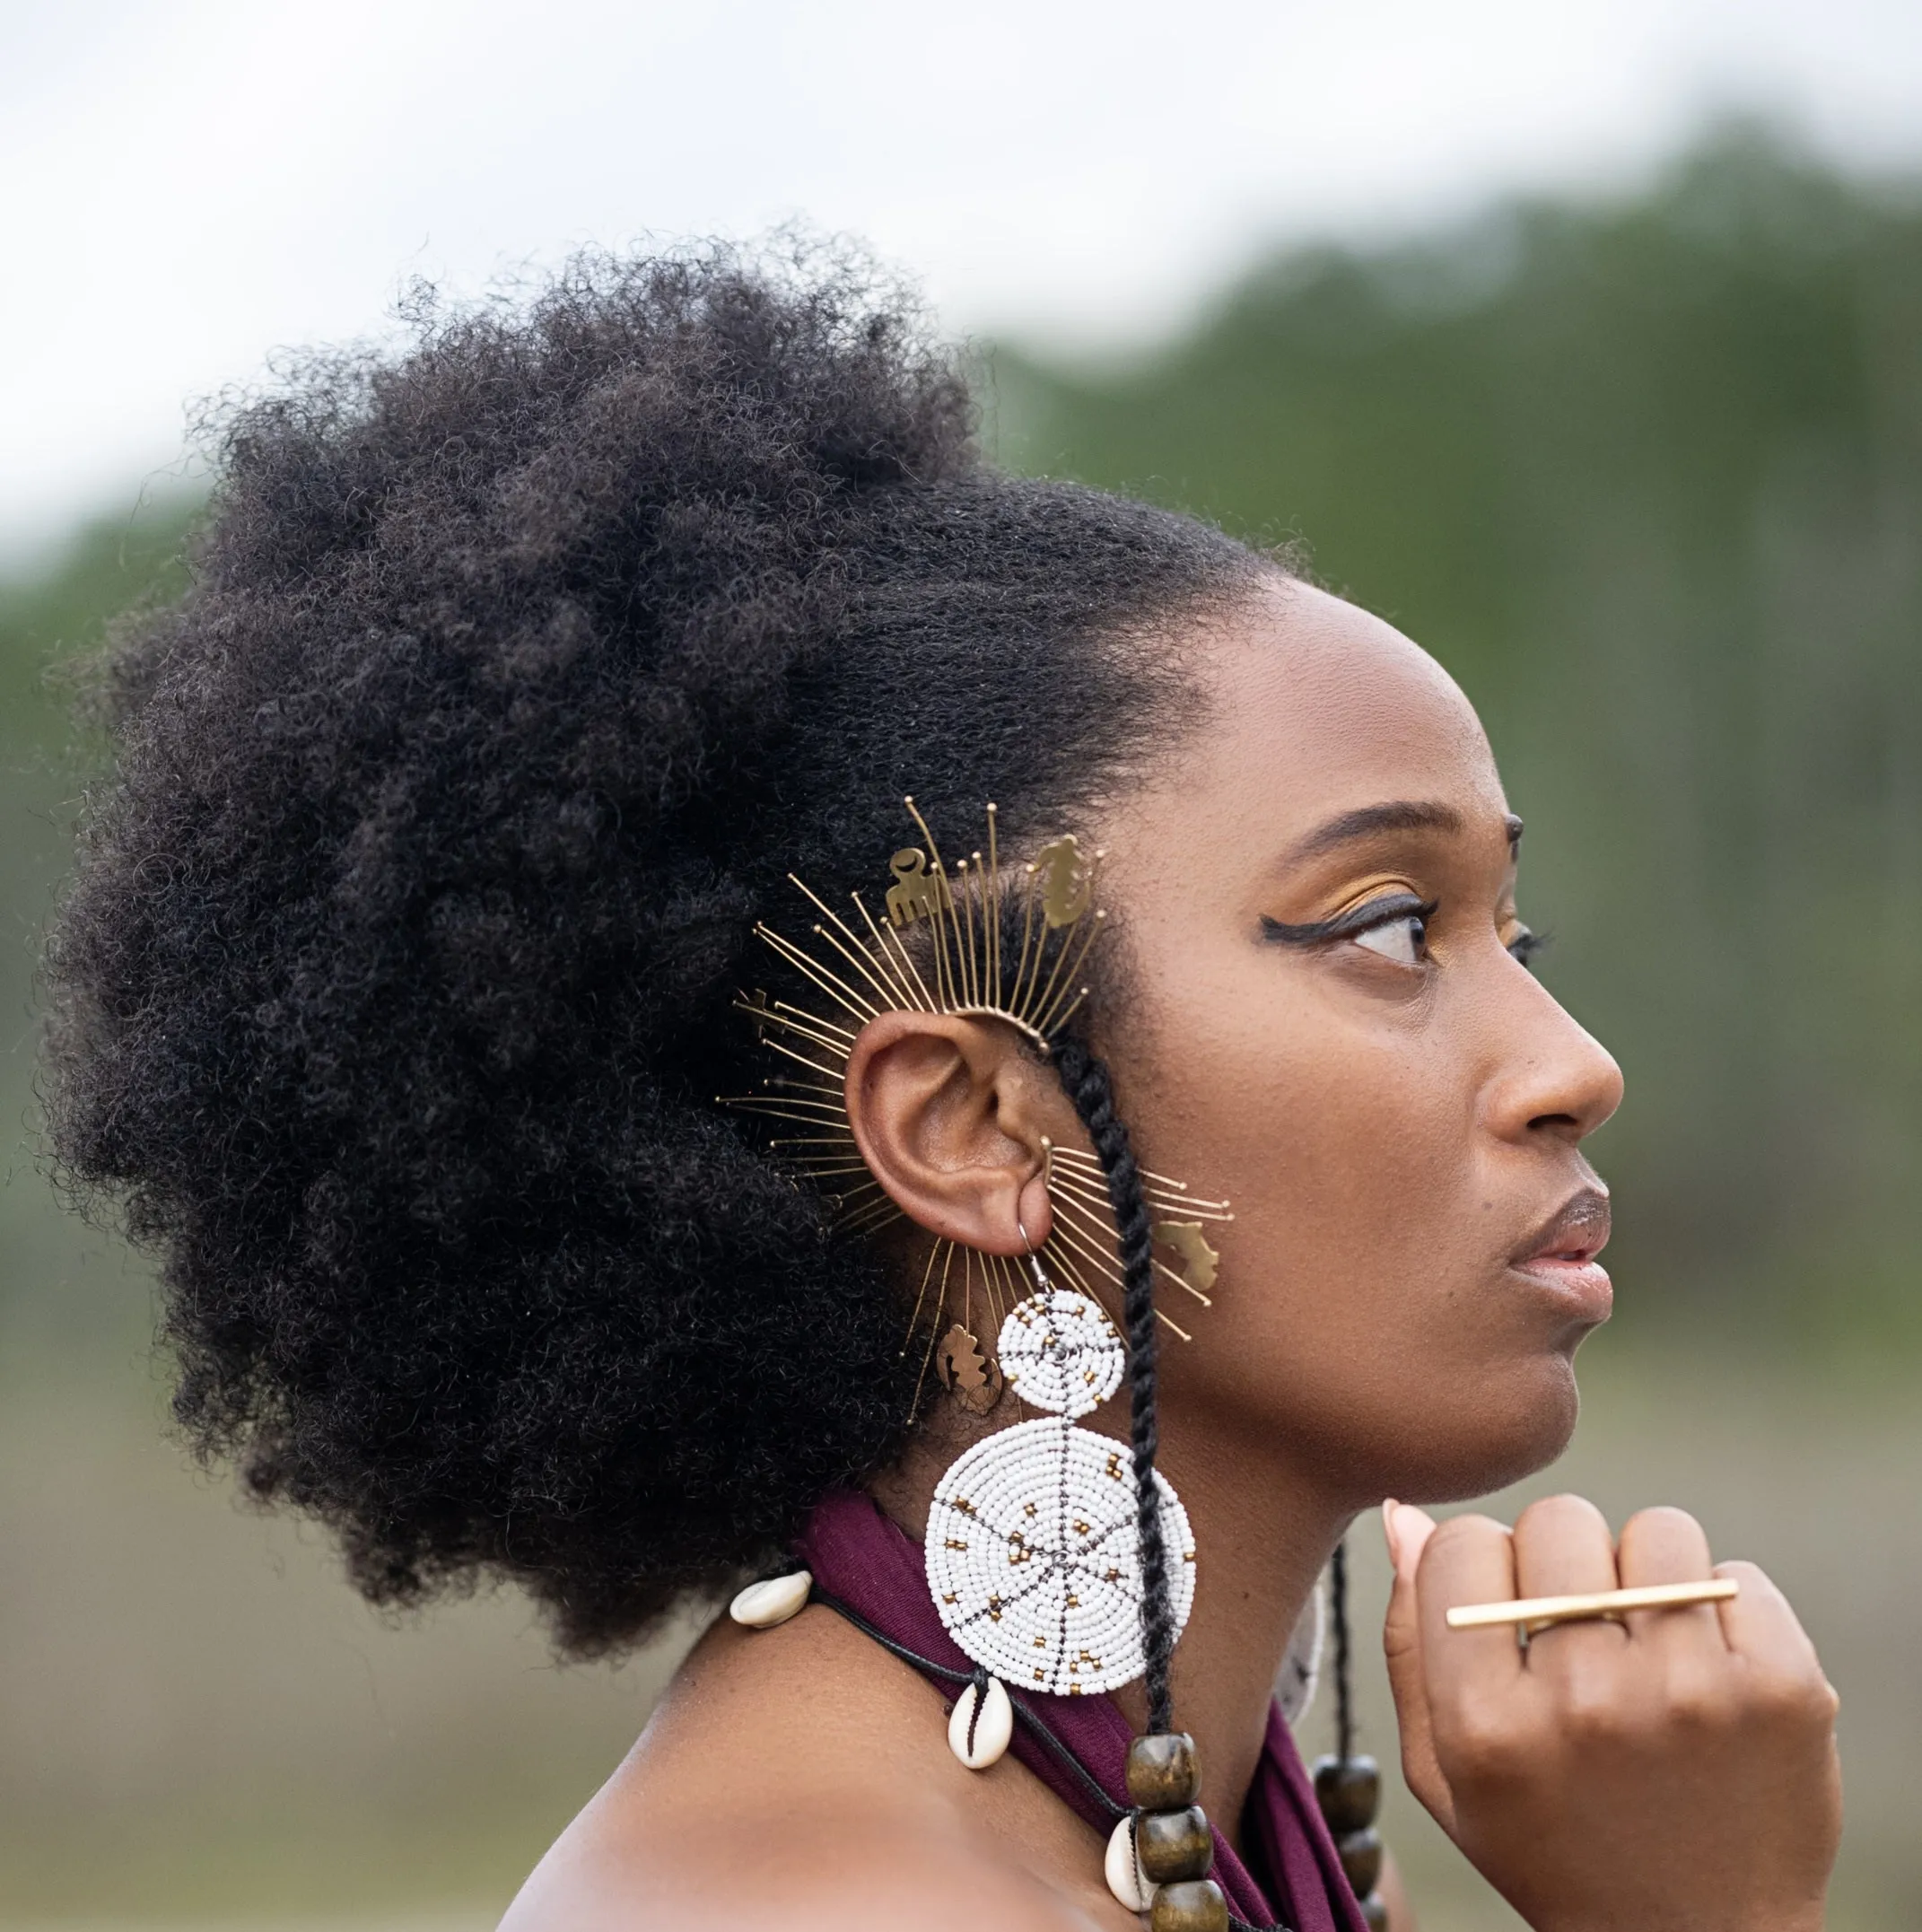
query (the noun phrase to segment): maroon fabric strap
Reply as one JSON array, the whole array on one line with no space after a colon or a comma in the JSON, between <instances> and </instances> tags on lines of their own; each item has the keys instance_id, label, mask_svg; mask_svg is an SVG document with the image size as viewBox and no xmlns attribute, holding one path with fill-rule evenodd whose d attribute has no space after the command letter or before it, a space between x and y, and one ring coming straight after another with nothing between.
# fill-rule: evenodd
<instances>
[{"instance_id":1,"label":"maroon fabric strap","mask_svg":"<svg viewBox=\"0 0 1922 1932\"><path fill-rule=\"evenodd\" d=\"M1297 1932L1367 1932L1287 1724L1278 1709L1271 1707L1266 1741L1245 1815L1245 1863L1216 1831L1214 1875L1236 1916L1259 1928L1284 1923ZM896 1642L937 1664L965 1672L974 1665L944 1630L928 1590L921 1551L864 1493L843 1491L818 1506L799 1542L799 1553L819 1586ZM1131 1729L1110 1698L1027 1694L1010 1683L1008 1690L1062 1743L1115 1804L1127 1807L1123 1770ZM1053 1754L1018 1724L1011 1749L1019 1761L1105 1837L1113 1822Z\"/></svg>"}]
</instances>

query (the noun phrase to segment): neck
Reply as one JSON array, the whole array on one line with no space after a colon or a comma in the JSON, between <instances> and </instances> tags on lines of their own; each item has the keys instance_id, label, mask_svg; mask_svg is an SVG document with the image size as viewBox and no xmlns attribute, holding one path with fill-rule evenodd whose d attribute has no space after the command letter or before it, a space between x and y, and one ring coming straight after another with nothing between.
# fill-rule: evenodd
<instances>
[{"instance_id":1,"label":"neck","mask_svg":"<svg viewBox=\"0 0 1922 1932\"><path fill-rule=\"evenodd\" d=\"M1228 1438L1199 1417L1184 1415L1163 1429L1168 1448L1159 1465L1182 1499L1194 1533L1197 1569L1194 1610L1175 1649L1172 1680L1175 1727L1194 1735L1204 1778L1203 1805L1211 1821L1238 1849L1241 1816L1262 1755L1273 1687L1290 1636L1352 1510L1277 1455L1253 1456L1245 1437ZM970 1440L989 1429L944 1403L897 1465L870 1486L882 1508L917 1541L925 1535L930 1498L941 1473ZM1139 1680L1113 1694L1136 1731L1146 1728L1146 1692ZM1126 1416L1083 1421L1124 1437Z\"/></svg>"},{"instance_id":2,"label":"neck","mask_svg":"<svg viewBox=\"0 0 1922 1932\"><path fill-rule=\"evenodd\" d=\"M1350 1511L1278 1456L1252 1457L1245 1439L1211 1440L1205 1421L1187 1415L1165 1423L1162 1470L1183 1499L1193 1532L1198 1567L1194 1611L1176 1648L1171 1679L1175 1727L1193 1734L1204 1772L1203 1805L1212 1822L1239 1850L1242 1812L1263 1749L1271 1702L1287 1646L1321 1573L1350 1520ZM1117 1701L1139 1731L1148 1718L1145 1688L1137 1682L1116 1693Z\"/></svg>"}]
</instances>

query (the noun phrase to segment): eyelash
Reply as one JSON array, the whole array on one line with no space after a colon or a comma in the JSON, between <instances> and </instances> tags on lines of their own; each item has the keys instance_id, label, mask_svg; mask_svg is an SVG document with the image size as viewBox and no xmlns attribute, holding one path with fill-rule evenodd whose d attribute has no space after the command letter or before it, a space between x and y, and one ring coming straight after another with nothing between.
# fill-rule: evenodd
<instances>
[{"instance_id":1,"label":"eyelash","mask_svg":"<svg viewBox=\"0 0 1922 1932\"><path fill-rule=\"evenodd\" d=\"M1438 901L1421 901L1411 894L1401 894L1381 900L1368 902L1331 920L1291 925L1263 916L1262 922L1264 938L1279 943L1309 947L1346 940L1409 919L1419 921L1425 930L1418 944L1424 943L1426 925L1438 908ZM1550 945L1550 937L1524 928L1505 949L1525 969L1532 970L1532 961Z\"/></svg>"},{"instance_id":2,"label":"eyelash","mask_svg":"<svg viewBox=\"0 0 1922 1932\"><path fill-rule=\"evenodd\" d=\"M1404 920L1414 919L1425 924L1437 911L1438 901L1421 901L1410 893L1366 903L1329 920L1293 925L1262 916L1263 937L1275 942L1308 948L1352 938Z\"/></svg>"}]
</instances>

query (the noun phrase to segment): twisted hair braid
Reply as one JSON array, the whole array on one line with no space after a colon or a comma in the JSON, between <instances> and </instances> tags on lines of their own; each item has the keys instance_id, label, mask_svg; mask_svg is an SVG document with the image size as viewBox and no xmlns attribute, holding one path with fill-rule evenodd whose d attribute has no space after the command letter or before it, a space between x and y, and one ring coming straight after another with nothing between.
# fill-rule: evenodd
<instances>
[{"instance_id":1,"label":"twisted hair braid","mask_svg":"<svg viewBox=\"0 0 1922 1932\"><path fill-rule=\"evenodd\" d=\"M1127 1127L1114 1107L1112 1079L1106 1064L1079 1039L1070 1036L1055 1050L1056 1069L1104 1169L1119 1234L1124 1286L1123 1312L1128 1341L1132 1464L1137 1493L1137 1535L1142 1577L1141 1615L1149 1735L1172 1731L1170 1665L1175 1636L1159 1504L1153 1475L1158 1439L1156 1401L1157 1345L1150 1219Z\"/></svg>"},{"instance_id":2,"label":"twisted hair braid","mask_svg":"<svg viewBox=\"0 0 1922 1932\"><path fill-rule=\"evenodd\" d=\"M1347 1602L1348 1593L1347 1560L1345 1540L1336 1544L1330 1564L1330 1604L1332 1642L1337 1755L1345 1763L1354 1756L1350 1637Z\"/></svg>"}]
</instances>

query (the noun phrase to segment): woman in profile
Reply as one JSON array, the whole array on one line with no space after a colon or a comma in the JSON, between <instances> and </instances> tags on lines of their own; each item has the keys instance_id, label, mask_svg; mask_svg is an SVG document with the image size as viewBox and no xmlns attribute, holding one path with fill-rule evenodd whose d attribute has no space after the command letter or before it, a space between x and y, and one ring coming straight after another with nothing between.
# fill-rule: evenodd
<instances>
[{"instance_id":1,"label":"woman in profile","mask_svg":"<svg viewBox=\"0 0 1922 1932\"><path fill-rule=\"evenodd\" d=\"M61 1163L160 1256L181 1426L268 1498L329 1524L363 1591L389 1604L479 1578L524 1586L572 1657L620 1652L682 1605L728 1602L625 1762L542 1861L506 1918L513 1932L630 1928L1333 1929L1410 1922L1374 1832L1372 1768L1345 1749L1307 1779L1273 1698L1330 1558L1360 1513L1382 1509L1396 1579L1385 1633L1409 1786L1536 1932L1813 1932L1839 1831L1832 1695L1787 1602L1673 1508L1612 1528L1577 1498L1535 1503L1513 1528L1419 1506L1481 1493L1552 1462L1576 1421L1575 1350L1608 1312L1607 1196L1581 1145L1620 1101L1617 1068L1533 977L1515 890L1520 835L1472 708L1419 646L1276 556L1165 511L986 464L963 380L902 295L848 262L712 252L580 264L525 307L441 316L395 357L325 360L235 418L186 599L126 628L107 670L117 747L51 946L50 1119ZM1516 1603L1581 1598L1547 1622Z\"/></svg>"}]
</instances>

